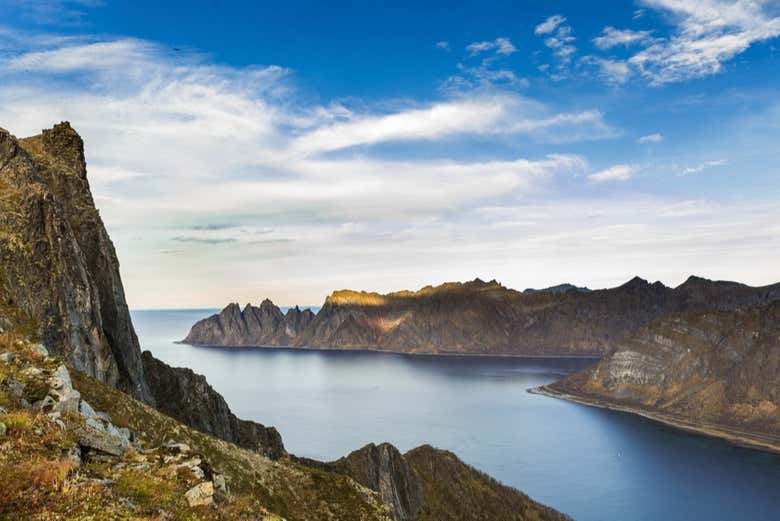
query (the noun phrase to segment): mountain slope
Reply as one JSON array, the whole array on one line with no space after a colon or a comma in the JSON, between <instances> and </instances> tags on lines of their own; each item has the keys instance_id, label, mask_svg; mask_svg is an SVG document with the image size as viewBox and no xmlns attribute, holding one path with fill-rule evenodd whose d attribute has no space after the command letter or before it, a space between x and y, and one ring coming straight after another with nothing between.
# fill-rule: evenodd
<instances>
[{"instance_id":1,"label":"mountain slope","mask_svg":"<svg viewBox=\"0 0 780 521\"><path fill-rule=\"evenodd\" d=\"M780 298L780 284L756 288L737 283L714 281L692 277L676 288L669 288L658 282L651 284L638 277L616 288L592 291L566 286L544 290L520 292L506 288L494 281L453 283L384 295L346 290L338 291L329 296L316 316L308 317L296 331L284 326L288 319L268 299L258 308L248 305L242 310L233 303L220 313L196 322L183 342L198 345L282 346L352 349L361 348L417 353L501 354L530 355L599 355L617 347L636 330L663 315L685 311L727 310L768 302ZM254 319L258 315L269 318L264 322Z\"/></svg>"},{"instance_id":2,"label":"mountain slope","mask_svg":"<svg viewBox=\"0 0 780 521\"><path fill-rule=\"evenodd\" d=\"M544 387L538 391L590 404L635 412L686 429L727 438L738 442L780 451L780 313L780 300L769 304L732 311L676 314L653 322L591 368Z\"/></svg>"}]
</instances>

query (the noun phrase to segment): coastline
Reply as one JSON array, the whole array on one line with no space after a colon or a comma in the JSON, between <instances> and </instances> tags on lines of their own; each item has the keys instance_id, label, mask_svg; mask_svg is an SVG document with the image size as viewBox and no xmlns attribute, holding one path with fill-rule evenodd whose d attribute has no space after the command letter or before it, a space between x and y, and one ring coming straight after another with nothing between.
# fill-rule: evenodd
<instances>
[{"instance_id":1,"label":"coastline","mask_svg":"<svg viewBox=\"0 0 780 521\"><path fill-rule=\"evenodd\" d=\"M770 436L759 435L722 426L691 421L676 416L634 407L616 404L601 400L580 395L574 395L553 389L547 385L529 389L526 392L572 402L587 406L633 414L689 433L721 439L742 447L780 454L780 438L774 438Z\"/></svg>"},{"instance_id":2,"label":"coastline","mask_svg":"<svg viewBox=\"0 0 780 521\"><path fill-rule=\"evenodd\" d=\"M291 346L234 345L204 344L194 344L182 341L172 342L176 344L188 345L193 347L210 348L249 349L265 350L270 349L296 351L348 352L381 353L415 356L430 356L434 357L441 356L474 357L487 358L487 357L502 358L547 359L575 359L599 361L603 354L547 354L543 355L533 354L487 353L473 353L438 351L414 352L383 349L365 347L355 348L316 347L304 346L297 347Z\"/></svg>"}]
</instances>

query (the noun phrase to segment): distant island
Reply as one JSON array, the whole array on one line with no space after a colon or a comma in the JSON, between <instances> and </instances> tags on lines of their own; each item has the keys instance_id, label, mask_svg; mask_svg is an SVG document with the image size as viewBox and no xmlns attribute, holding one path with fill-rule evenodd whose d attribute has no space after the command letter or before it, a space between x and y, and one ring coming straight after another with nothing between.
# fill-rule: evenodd
<instances>
[{"instance_id":1,"label":"distant island","mask_svg":"<svg viewBox=\"0 0 780 521\"><path fill-rule=\"evenodd\" d=\"M679 286L672 289L659 282L652 283L637 277L616 288L593 290L564 284L541 290L528 289L522 292L507 288L494 280L487 282L477 279L464 283L451 283L386 294L347 290L337 291L328 296L318 313L296 307L284 312L267 298L259 306L230 304L220 312L195 323L183 342L191 345L274 347L306 347L340 349L365 349L412 353L445 354L546 356L600 356L619 348L639 329L661 317L680 312L727 311L780 299L780 283L762 287L753 287L735 282L714 281L692 276Z\"/></svg>"}]
</instances>

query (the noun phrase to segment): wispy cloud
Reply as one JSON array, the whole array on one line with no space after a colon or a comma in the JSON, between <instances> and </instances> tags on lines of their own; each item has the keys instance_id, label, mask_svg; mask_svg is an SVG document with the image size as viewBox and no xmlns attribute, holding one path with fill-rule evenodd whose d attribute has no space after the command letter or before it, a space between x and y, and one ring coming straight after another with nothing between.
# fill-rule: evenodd
<instances>
[{"instance_id":1,"label":"wispy cloud","mask_svg":"<svg viewBox=\"0 0 780 521\"><path fill-rule=\"evenodd\" d=\"M435 47L442 50L450 52L448 51L452 50L450 49L450 45L448 41L439 41L435 43Z\"/></svg>"},{"instance_id":2,"label":"wispy cloud","mask_svg":"<svg viewBox=\"0 0 780 521\"><path fill-rule=\"evenodd\" d=\"M686 167L681 170L681 175L692 175L700 173L707 169L714 167L721 166L727 164L727 160L723 159L719 159L717 160L713 160L705 161L693 166Z\"/></svg>"},{"instance_id":3,"label":"wispy cloud","mask_svg":"<svg viewBox=\"0 0 780 521\"><path fill-rule=\"evenodd\" d=\"M238 242L238 240L234 238L201 237L191 236L178 236L171 238L172 241L184 243L191 243L213 245L221 244L234 243Z\"/></svg>"},{"instance_id":4,"label":"wispy cloud","mask_svg":"<svg viewBox=\"0 0 780 521\"><path fill-rule=\"evenodd\" d=\"M560 15L554 15L549 17L543 22L539 24L535 28L535 34L540 35L549 34L556 30L557 27L566 22L566 18Z\"/></svg>"},{"instance_id":5,"label":"wispy cloud","mask_svg":"<svg viewBox=\"0 0 780 521\"><path fill-rule=\"evenodd\" d=\"M474 42L468 45L466 49L471 55L475 55L493 50L496 54L503 55L510 55L516 52L516 48L512 43L510 39L505 37L499 37L492 41L486 41Z\"/></svg>"},{"instance_id":6,"label":"wispy cloud","mask_svg":"<svg viewBox=\"0 0 780 521\"><path fill-rule=\"evenodd\" d=\"M99 7L105 3L101 0L5 0L6 3L21 11L24 16L40 24L54 24L70 26L83 25L89 9Z\"/></svg>"},{"instance_id":7,"label":"wispy cloud","mask_svg":"<svg viewBox=\"0 0 780 521\"><path fill-rule=\"evenodd\" d=\"M603 30L601 35L593 39L594 44L600 49L607 50L617 46L627 46L635 44L643 44L652 40L652 31L648 30L637 31L629 29L617 29L611 26L607 26Z\"/></svg>"},{"instance_id":8,"label":"wispy cloud","mask_svg":"<svg viewBox=\"0 0 780 521\"><path fill-rule=\"evenodd\" d=\"M541 140L561 141L585 138L578 129L588 126L593 133L590 138L596 139L613 136L616 132L606 124L601 113L597 111L552 114L542 105L521 96L509 94L494 94L437 103L427 107L411 109L386 115L356 117L344 122L322 127L302 135L293 142L292 148L300 153L309 154L389 141L418 140L432 140L467 133L482 135L515 134L530 134Z\"/></svg>"},{"instance_id":9,"label":"wispy cloud","mask_svg":"<svg viewBox=\"0 0 780 521\"><path fill-rule=\"evenodd\" d=\"M574 54L578 49L572 43L577 39L572 35L573 31L571 26L566 24L567 19L559 15L555 15L548 18L543 22L536 26L535 30L535 34L544 38L543 42L545 46L552 50L553 54L557 59L558 63L556 67L552 68L548 66L540 69L544 72L548 72L553 79L558 80L565 78L568 74L568 68Z\"/></svg>"},{"instance_id":10,"label":"wispy cloud","mask_svg":"<svg viewBox=\"0 0 780 521\"><path fill-rule=\"evenodd\" d=\"M658 41L631 57L628 62L655 85L681 81L717 73L722 69L724 63L748 49L753 44L780 36L780 17L767 0L705 0L694 2L684 2L677 0L642 0L648 8L664 11L674 17L677 28L676 33L668 38Z\"/></svg>"},{"instance_id":11,"label":"wispy cloud","mask_svg":"<svg viewBox=\"0 0 780 521\"><path fill-rule=\"evenodd\" d=\"M588 175L587 178L589 182L598 183L612 181L624 181L628 180L636 173L640 170L640 166L633 164L619 164L608 168Z\"/></svg>"},{"instance_id":12,"label":"wispy cloud","mask_svg":"<svg viewBox=\"0 0 780 521\"><path fill-rule=\"evenodd\" d=\"M642 136L637 139L637 142L641 144L652 143L659 143L663 141L663 136L659 133L655 133Z\"/></svg>"},{"instance_id":13,"label":"wispy cloud","mask_svg":"<svg viewBox=\"0 0 780 521\"><path fill-rule=\"evenodd\" d=\"M609 59L590 55L582 58L579 62L588 65L595 65L598 69L598 75L607 82L612 84L619 85L627 82L631 75L631 71L626 61Z\"/></svg>"}]
</instances>

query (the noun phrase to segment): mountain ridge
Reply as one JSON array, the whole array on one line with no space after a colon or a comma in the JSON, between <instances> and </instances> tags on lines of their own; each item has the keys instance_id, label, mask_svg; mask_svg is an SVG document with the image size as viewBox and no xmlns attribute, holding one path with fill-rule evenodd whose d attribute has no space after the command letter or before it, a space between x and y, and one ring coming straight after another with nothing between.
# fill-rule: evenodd
<instances>
[{"instance_id":1,"label":"mountain ridge","mask_svg":"<svg viewBox=\"0 0 780 521\"><path fill-rule=\"evenodd\" d=\"M600 356L618 346L635 331L661 316L682 311L730 310L780 299L780 283L757 287L729 281L713 281L695 276L674 287L636 277L617 287L587 291L572 285L553 286L551 290L518 291L504 286L494 280L487 282L478 279L385 294L352 290L336 290L328 296L317 314L308 310L305 320L298 321L294 330L286 328L280 309L266 298L259 308L248 304L243 311L235 304L230 304L220 312L195 323L182 343L211 346L300 347L350 349L367 349L426 354L482 354L536 356ZM264 322L253 319L258 313L269 319Z\"/></svg>"}]
</instances>

